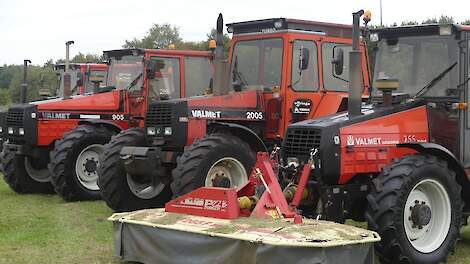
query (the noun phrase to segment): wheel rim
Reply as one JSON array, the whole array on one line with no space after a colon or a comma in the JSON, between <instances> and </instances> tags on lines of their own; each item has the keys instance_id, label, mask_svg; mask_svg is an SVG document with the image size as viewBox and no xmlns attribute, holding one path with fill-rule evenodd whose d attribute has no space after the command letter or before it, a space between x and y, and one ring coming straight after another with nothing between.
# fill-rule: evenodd
<instances>
[{"instance_id":1,"label":"wheel rim","mask_svg":"<svg viewBox=\"0 0 470 264\"><path fill-rule=\"evenodd\" d=\"M98 176L97 172L97 168L99 165L99 157L103 150L103 145L99 144L92 144L83 149L78 156L75 165L75 173L78 180L83 187L89 190L94 191L98 191L99 189L97 182Z\"/></svg>"},{"instance_id":2,"label":"wheel rim","mask_svg":"<svg viewBox=\"0 0 470 264\"><path fill-rule=\"evenodd\" d=\"M24 162L25 169L28 175L34 180L41 183L48 182L50 181L49 172L47 168L48 167L44 168L38 169L33 166L30 160L30 157L26 156L25 155Z\"/></svg>"},{"instance_id":3,"label":"wheel rim","mask_svg":"<svg viewBox=\"0 0 470 264\"><path fill-rule=\"evenodd\" d=\"M164 184L155 177L149 177L148 179L144 179L144 177L135 178L131 174L126 174L127 182L130 189L132 193L136 196L141 199L145 199L146 200L154 198L160 194L163 190L165 188L165 184Z\"/></svg>"},{"instance_id":4,"label":"wheel rim","mask_svg":"<svg viewBox=\"0 0 470 264\"><path fill-rule=\"evenodd\" d=\"M205 184L206 187L218 187L233 188L237 188L248 182L248 177L245 168L241 162L236 159L229 157L224 157L213 164L206 175Z\"/></svg>"},{"instance_id":5,"label":"wheel rim","mask_svg":"<svg viewBox=\"0 0 470 264\"><path fill-rule=\"evenodd\" d=\"M432 179L425 179L416 184L408 196L405 206L404 215L405 230L408 240L415 249L423 253L429 253L434 251L439 248L446 238L450 228L451 220L451 205L449 197L445 188L440 182Z\"/></svg>"}]
</instances>

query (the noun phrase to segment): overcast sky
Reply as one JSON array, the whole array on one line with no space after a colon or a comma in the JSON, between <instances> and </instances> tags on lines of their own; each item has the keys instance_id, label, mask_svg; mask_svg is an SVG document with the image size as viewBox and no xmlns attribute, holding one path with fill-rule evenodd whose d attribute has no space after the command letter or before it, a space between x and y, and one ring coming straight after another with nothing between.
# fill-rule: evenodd
<instances>
[{"instance_id":1,"label":"overcast sky","mask_svg":"<svg viewBox=\"0 0 470 264\"><path fill-rule=\"evenodd\" d=\"M225 23L275 17L281 17L351 24L351 12L361 9L370 10L373 16L372 24L380 24L379 0L327 0L323 1L307 0L292 0L288 1L272 0L233 0L229 1L187 0L80 0L75 2L68 0L57 1L49 0L0 0L0 64L21 64L24 58L32 59L33 64L42 64L49 59L65 58L65 42L70 39L75 41L71 51L71 57L79 52L100 54L104 50L121 48L126 39L141 38L154 23L169 23L178 26L183 39L196 41L205 39L208 31L214 27L218 13L223 12ZM383 24L399 23L404 20L415 20L420 21L430 17L437 17L443 14L453 16L458 22L470 17L469 9L470 3L456 0L439 1L383 0Z\"/></svg>"}]
</instances>

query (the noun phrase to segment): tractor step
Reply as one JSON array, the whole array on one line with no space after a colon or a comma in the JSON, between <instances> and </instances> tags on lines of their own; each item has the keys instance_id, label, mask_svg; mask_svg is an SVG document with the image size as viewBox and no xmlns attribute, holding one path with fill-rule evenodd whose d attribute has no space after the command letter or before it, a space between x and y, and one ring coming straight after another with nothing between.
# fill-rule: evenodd
<instances>
[{"instance_id":1,"label":"tractor step","mask_svg":"<svg viewBox=\"0 0 470 264\"><path fill-rule=\"evenodd\" d=\"M135 261L145 263L374 263L374 252L373 243L381 240L377 233L356 227L319 220L303 219L302 224L294 224L292 220L280 219L262 219L254 217L243 217L232 220L165 212L165 209L149 209L126 213L115 213L108 219L114 223L115 254L125 261Z\"/></svg>"}]
</instances>

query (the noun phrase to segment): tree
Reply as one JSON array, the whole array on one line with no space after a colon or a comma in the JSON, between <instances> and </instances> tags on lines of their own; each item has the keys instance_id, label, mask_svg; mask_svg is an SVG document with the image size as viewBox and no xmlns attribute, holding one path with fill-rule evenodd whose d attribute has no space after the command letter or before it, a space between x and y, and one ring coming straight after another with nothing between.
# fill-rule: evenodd
<instances>
[{"instance_id":1,"label":"tree","mask_svg":"<svg viewBox=\"0 0 470 264\"><path fill-rule=\"evenodd\" d=\"M177 44L183 41L180 37L178 28L169 24L154 24L143 38L139 40L139 39L135 38L131 40L126 40L123 46L125 48L167 48L171 44Z\"/></svg>"},{"instance_id":2,"label":"tree","mask_svg":"<svg viewBox=\"0 0 470 264\"><path fill-rule=\"evenodd\" d=\"M56 90L57 86L57 76L53 68L49 67L43 67L32 65L28 67L28 76L27 80L28 84L28 100L39 99L39 93L38 93L40 89L49 89L52 93ZM23 81L23 72L22 67L19 67L19 70L15 71L15 72L9 86L9 90L11 98L11 102L15 103L19 102L20 92L20 88Z\"/></svg>"},{"instance_id":3,"label":"tree","mask_svg":"<svg viewBox=\"0 0 470 264\"><path fill-rule=\"evenodd\" d=\"M78 54L73 57L70 61L72 63L97 63L103 61L103 56L102 56L95 54L89 54L91 53L84 54L80 52ZM56 61L56 64L65 63L65 59L61 58ZM47 65L49 61L45 64Z\"/></svg>"},{"instance_id":4,"label":"tree","mask_svg":"<svg viewBox=\"0 0 470 264\"><path fill-rule=\"evenodd\" d=\"M437 18L430 18L425 20L420 24L426 25L424 24L434 24L438 23L438 22Z\"/></svg>"},{"instance_id":5,"label":"tree","mask_svg":"<svg viewBox=\"0 0 470 264\"><path fill-rule=\"evenodd\" d=\"M470 19L466 19L466 20L460 23L463 25L470 25Z\"/></svg>"}]
</instances>

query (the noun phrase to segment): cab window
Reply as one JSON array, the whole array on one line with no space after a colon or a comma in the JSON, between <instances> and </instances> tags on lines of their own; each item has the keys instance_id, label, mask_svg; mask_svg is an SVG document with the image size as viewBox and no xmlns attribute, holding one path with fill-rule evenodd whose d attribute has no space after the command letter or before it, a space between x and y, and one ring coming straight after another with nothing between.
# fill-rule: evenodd
<instances>
[{"instance_id":1,"label":"cab window","mask_svg":"<svg viewBox=\"0 0 470 264\"><path fill-rule=\"evenodd\" d=\"M349 53L352 49L351 45L347 44L337 43L322 43L322 49L323 71L324 86L326 90L335 91L348 91L349 67ZM333 60L335 53L340 49L342 49L344 55L343 70L340 75L334 73Z\"/></svg>"},{"instance_id":2,"label":"cab window","mask_svg":"<svg viewBox=\"0 0 470 264\"><path fill-rule=\"evenodd\" d=\"M187 57L185 60L185 97L188 97L204 95L204 91L210 86L211 72L211 66L208 58L204 57Z\"/></svg>"},{"instance_id":3,"label":"cab window","mask_svg":"<svg viewBox=\"0 0 470 264\"><path fill-rule=\"evenodd\" d=\"M301 92L304 91L314 91L318 90L319 83L318 78L317 51L317 47L314 41L296 40L293 45L292 68L292 77L291 86L293 90ZM303 58L303 60L308 60L307 68L302 70L300 66L302 57L300 56L305 56L305 54L302 55L302 50L306 49L308 52L308 58Z\"/></svg>"},{"instance_id":4,"label":"cab window","mask_svg":"<svg viewBox=\"0 0 470 264\"><path fill-rule=\"evenodd\" d=\"M94 89L98 88L104 85L104 81L106 80L106 71L90 70L90 71L88 74L88 79L86 83L86 93L89 93L94 91Z\"/></svg>"},{"instance_id":5,"label":"cab window","mask_svg":"<svg viewBox=\"0 0 470 264\"><path fill-rule=\"evenodd\" d=\"M258 90L269 89L280 86L281 82L283 46L283 40L280 38L274 38L272 39L263 39L255 40L239 41L236 43L232 57L231 73L232 89L235 91L250 90Z\"/></svg>"},{"instance_id":6,"label":"cab window","mask_svg":"<svg viewBox=\"0 0 470 264\"><path fill-rule=\"evenodd\" d=\"M178 58L151 57L151 61L152 60L156 61L156 65L155 78L149 80L149 98L152 100L169 99L180 98L180 86L181 88L180 79L180 63Z\"/></svg>"}]
</instances>

